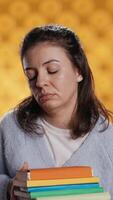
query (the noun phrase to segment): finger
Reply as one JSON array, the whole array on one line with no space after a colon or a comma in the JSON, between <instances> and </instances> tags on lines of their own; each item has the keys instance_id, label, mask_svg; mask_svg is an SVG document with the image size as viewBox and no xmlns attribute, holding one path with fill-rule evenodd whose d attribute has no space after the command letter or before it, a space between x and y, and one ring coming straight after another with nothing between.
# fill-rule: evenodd
<instances>
[{"instance_id":1,"label":"finger","mask_svg":"<svg viewBox=\"0 0 113 200\"><path fill-rule=\"evenodd\" d=\"M10 200L16 200L16 197L14 195L14 185L12 183L11 191Z\"/></svg>"},{"instance_id":2,"label":"finger","mask_svg":"<svg viewBox=\"0 0 113 200\"><path fill-rule=\"evenodd\" d=\"M20 171L26 171L30 169L29 166L28 162L26 160L20 169Z\"/></svg>"}]
</instances>

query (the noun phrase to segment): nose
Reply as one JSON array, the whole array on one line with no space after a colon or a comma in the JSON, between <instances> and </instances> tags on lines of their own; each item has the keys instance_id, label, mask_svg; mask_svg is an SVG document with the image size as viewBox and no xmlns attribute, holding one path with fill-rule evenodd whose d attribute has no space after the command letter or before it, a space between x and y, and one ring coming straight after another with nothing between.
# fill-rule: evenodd
<instances>
[{"instance_id":1,"label":"nose","mask_svg":"<svg viewBox=\"0 0 113 200\"><path fill-rule=\"evenodd\" d=\"M46 85L48 84L48 79L46 75L44 74L40 74L42 73L38 74L37 78L36 83L37 88L42 88Z\"/></svg>"}]
</instances>

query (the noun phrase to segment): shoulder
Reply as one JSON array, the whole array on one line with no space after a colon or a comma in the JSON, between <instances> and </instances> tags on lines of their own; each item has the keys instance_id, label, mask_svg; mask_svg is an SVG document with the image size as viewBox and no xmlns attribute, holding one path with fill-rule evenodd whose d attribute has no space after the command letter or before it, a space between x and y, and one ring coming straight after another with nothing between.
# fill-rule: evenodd
<instances>
[{"instance_id":1,"label":"shoulder","mask_svg":"<svg viewBox=\"0 0 113 200\"><path fill-rule=\"evenodd\" d=\"M4 137L10 138L8 137L14 137L18 136L18 137L23 135L23 137L26 136L26 135L31 137L31 135L23 130L19 123L18 123L16 115L16 110L12 109L14 110L12 110L4 114L0 119L0 135L1 133L5 136ZM41 118L37 119L36 124L37 122L37 132L42 133L44 133L44 131L41 125L40 119ZM33 133L35 134L32 134L32 138L34 135L34 137L38 134Z\"/></svg>"},{"instance_id":2,"label":"shoulder","mask_svg":"<svg viewBox=\"0 0 113 200\"><path fill-rule=\"evenodd\" d=\"M94 131L96 135L97 138L105 143L107 142L108 144L108 141L111 142L109 141L113 142L113 124L110 122L107 126L106 120L105 122L101 121L104 119L100 118L97 123L94 129Z\"/></svg>"},{"instance_id":3,"label":"shoulder","mask_svg":"<svg viewBox=\"0 0 113 200\"><path fill-rule=\"evenodd\" d=\"M15 110L12 110L8 112L3 115L0 119L0 132L1 136L3 133L3 137L11 139L9 138L12 138L20 133L21 134L23 132L19 126L18 121L17 123L16 117Z\"/></svg>"},{"instance_id":4,"label":"shoulder","mask_svg":"<svg viewBox=\"0 0 113 200\"><path fill-rule=\"evenodd\" d=\"M107 150L112 149L113 152L113 124L111 123L107 124L107 123L105 120L104 123L102 118L99 118L99 119L94 127L89 134L88 139L88 143L91 143L91 147L93 144L94 148L96 146L97 148L101 146L102 148L102 146Z\"/></svg>"},{"instance_id":5,"label":"shoulder","mask_svg":"<svg viewBox=\"0 0 113 200\"><path fill-rule=\"evenodd\" d=\"M14 124L16 120L15 113L15 112L16 111L12 110L8 112L3 115L0 119L0 128L5 127L9 126L7 127L9 127L10 124L10 126Z\"/></svg>"},{"instance_id":6,"label":"shoulder","mask_svg":"<svg viewBox=\"0 0 113 200\"><path fill-rule=\"evenodd\" d=\"M96 125L92 131L91 133L92 137L92 138L91 142L92 140L96 145L97 149L103 149L103 151L107 156L108 154L108 156L112 162L113 164L113 124L111 123L110 122L107 128L106 126L106 129L102 131L103 128L105 128L105 124L99 119Z\"/></svg>"}]
</instances>

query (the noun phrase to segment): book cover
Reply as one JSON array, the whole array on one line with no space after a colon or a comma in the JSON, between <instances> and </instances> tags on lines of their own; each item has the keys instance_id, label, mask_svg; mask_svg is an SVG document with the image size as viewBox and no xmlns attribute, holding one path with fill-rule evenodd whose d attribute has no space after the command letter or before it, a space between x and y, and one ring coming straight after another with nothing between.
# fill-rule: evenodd
<instances>
[{"instance_id":1,"label":"book cover","mask_svg":"<svg viewBox=\"0 0 113 200\"><path fill-rule=\"evenodd\" d=\"M16 190L15 189L14 193L16 196L20 196L25 198L26 196L26 198L31 197L31 199L41 197L46 197L55 196L53 197L57 196L68 195L73 195L82 194L80 195L84 194L93 193L97 193L104 192L103 188L101 187L97 188L83 189L73 189L63 190L55 191L57 190L50 191L46 191L36 192L26 193Z\"/></svg>"},{"instance_id":2,"label":"book cover","mask_svg":"<svg viewBox=\"0 0 113 200\"><path fill-rule=\"evenodd\" d=\"M31 169L27 172L17 171L16 176L19 180L23 180L23 181L28 179L29 180L40 180L51 179L55 179L72 178L91 177L93 173L92 174L92 170L91 167L87 166L72 166L70 167L61 167L49 168L35 169Z\"/></svg>"},{"instance_id":3,"label":"book cover","mask_svg":"<svg viewBox=\"0 0 113 200\"><path fill-rule=\"evenodd\" d=\"M64 190L60 190L59 192L54 190L52 191L48 191L32 192L28 193L26 192L22 192L18 190L14 190L14 194L17 196L23 197L26 198L30 198L32 199L40 197L49 197L53 196L51 197L60 196L66 195L64 196L69 195L73 195L84 194L97 193L104 192L103 188L101 187L97 188L83 189L76 189Z\"/></svg>"},{"instance_id":4,"label":"book cover","mask_svg":"<svg viewBox=\"0 0 113 200\"><path fill-rule=\"evenodd\" d=\"M58 196L57 198L57 196L53 198L52 196L50 197L39 197L34 200L111 200L111 197L109 193L107 192L103 192L101 193L95 193L89 194L75 195L62 196Z\"/></svg>"},{"instance_id":5,"label":"book cover","mask_svg":"<svg viewBox=\"0 0 113 200\"><path fill-rule=\"evenodd\" d=\"M103 188L101 187L97 188L83 189L77 189L63 190L56 191L54 190L55 191L50 191L36 192L31 192L30 194L31 198L43 197L46 196L44 197L50 196L48 197L52 196L56 197L54 196L70 195L85 194L91 193L95 193L104 192Z\"/></svg>"},{"instance_id":6,"label":"book cover","mask_svg":"<svg viewBox=\"0 0 113 200\"><path fill-rule=\"evenodd\" d=\"M31 180L23 181L23 182L16 179L14 181L14 186L25 187L30 187L43 186L58 185L74 184L78 184L89 183L99 183L100 180L99 177L90 177L88 178L75 178L69 179L71 178L67 179L60 179L44 180Z\"/></svg>"},{"instance_id":7,"label":"book cover","mask_svg":"<svg viewBox=\"0 0 113 200\"><path fill-rule=\"evenodd\" d=\"M50 186L44 186L36 187L32 187L25 189L22 188L21 190L24 191L33 192L42 191L46 191L59 190L57 191L64 189L62 190L73 189L83 189L87 188L85 189L92 188L98 188L99 186L99 184L97 183L92 183L90 184L70 184L64 185Z\"/></svg>"}]
</instances>

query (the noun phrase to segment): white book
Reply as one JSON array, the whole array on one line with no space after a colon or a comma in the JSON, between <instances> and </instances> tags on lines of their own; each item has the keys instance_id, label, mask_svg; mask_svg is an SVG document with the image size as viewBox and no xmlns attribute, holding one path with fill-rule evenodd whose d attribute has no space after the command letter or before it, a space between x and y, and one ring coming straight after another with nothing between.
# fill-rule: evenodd
<instances>
[{"instance_id":1,"label":"white book","mask_svg":"<svg viewBox=\"0 0 113 200\"><path fill-rule=\"evenodd\" d=\"M41 197L39 199L39 197L35 200L111 200L110 194L107 192L103 192L101 193L96 193L88 194L76 195L72 195L58 196Z\"/></svg>"}]
</instances>

